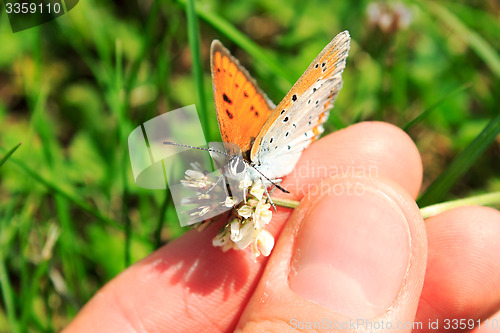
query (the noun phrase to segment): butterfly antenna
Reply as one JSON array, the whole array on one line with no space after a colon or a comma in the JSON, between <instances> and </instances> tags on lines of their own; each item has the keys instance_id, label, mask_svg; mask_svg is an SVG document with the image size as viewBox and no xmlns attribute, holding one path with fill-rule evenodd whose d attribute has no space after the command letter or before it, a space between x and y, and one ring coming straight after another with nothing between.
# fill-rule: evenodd
<instances>
[{"instance_id":1,"label":"butterfly antenna","mask_svg":"<svg viewBox=\"0 0 500 333\"><path fill-rule=\"evenodd\" d=\"M165 141L162 143L166 145L171 145L189 148L207 151L212 152L214 152L222 154L228 157L232 157L231 155L221 151L215 149L209 148L205 148L188 145L171 142Z\"/></svg>"},{"instance_id":2,"label":"butterfly antenna","mask_svg":"<svg viewBox=\"0 0 500 333\"><path fill-rule=\"evenodd\" d=\"M273 185L280 190L285 193L290 193L289 191L277 184L271 180L256 168L254 166L250 165L253 168L267 180Z\"/></svg>"},{"instance_id":3,"label":"butterfly antenna","mask_svg":"<svg viewBox=\"0 0 500 333\"><path fill-rule=\"evenodd\" d=\"M232 157L232 155L226 153L221 151L210 148L205 148L188 145L182 144L166 141L162 143L166 145L171 145L189 148L219 153L224 155L228 157ZM253 166L249 165L253 168L267 180L273 185L280 190L285 193L290 193L289 191L274 182Z\"/></svg>"}]
</instances>

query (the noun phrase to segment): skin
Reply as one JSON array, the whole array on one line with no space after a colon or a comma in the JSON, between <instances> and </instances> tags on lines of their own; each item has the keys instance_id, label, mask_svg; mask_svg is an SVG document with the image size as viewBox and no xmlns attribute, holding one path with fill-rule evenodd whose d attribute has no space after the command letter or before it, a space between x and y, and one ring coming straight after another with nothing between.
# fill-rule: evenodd
<instances>
[{"instance_id":1,"label":"skin","mask_svg":"<svg viewBox=\"0 0 500 333\"><path fill-rule=\"evenodd\" d=\"M476 320L490 318L500 307L500 213L493 208L471 206L454 209L423 221L414 201L421 187L422 167L419 153L411 139L401 129L385 123L364 122L331 134L312 144L303 154L294 172L282 183L294 195L273 194L277 196L302 201L295 210L279 208L268 228L277 240L270 258L259 257L255 264L247 251L229 251L224 253L210 244L220 225L214 225L201 232L190 231L127 269L102 288L84 307L64 332L232 332L277 332L298 331L292 326L314 322L344 323L362 318L375 322L405 323L422 322L421 332L431 332L428 323L439 320L438 331L444 331L444 319L464 318ZM359 325L338 331L365 332L367 327ZM337 189L335 194L325 194L326 189ZM357 193L347 193L357 183ZM323 184L322 192L313 184ZM396 329L404 333L412 329ZM306 331L326 331L315 328Z\"/></svg>"}]
</instances>

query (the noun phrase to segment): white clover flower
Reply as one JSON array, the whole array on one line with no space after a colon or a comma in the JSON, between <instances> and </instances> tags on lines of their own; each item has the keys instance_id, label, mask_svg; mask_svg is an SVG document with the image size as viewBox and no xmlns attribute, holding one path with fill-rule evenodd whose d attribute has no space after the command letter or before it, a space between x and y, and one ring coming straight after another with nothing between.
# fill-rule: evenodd
<instances>
[{"instance_id":1,"label":"white clover flower","mask_svg":"<svg viewBox=\"0 0 500 333\"><path fill-rule=\"evenodd\" d=\"M215 247L221 247L222 251L225 252L234 247L235 244L231 241L230 236L230 234L225 230L221 231L217 236L216 235L212 241L212 245Z\"/></svg>"},{"instance_id":2,"label":"white clover flower","mask_svg":"<svg viewBox=\"0 0 500 333\"><path fill-rule=\"evenodd\" d=\"M236 203L236 199L235 201L232 197L226 197L226 199L224 203L223 203L225 207L231 208L232 206L233 208Z\"/></svg>"},{"instance_id":3,"label":"white clover flower","mask_svg":"<svg viewBox=\"0 0 500 333\"><path fill-rule=\"evenodd\" d=\"M262 229L264 230L261 230L257 237L256 243L256 247L259 252L265 257L269 256L274 246L274 238L270 232L266 230Z\"/></svg>"},{"instance_id":4,"label":"white clover flower","mask_svg":"<svg viewBox=\"0 0 500 333\"><path fill-rule=\"evenodd\" d=\"M242 225L242 221L235 219L230 223L231 234L230 238L236 245L239 249L243 249L250 245L254 239L254 235L255 231L253 223L248 220Z\"/></svg>"},{"instance_id":5,"label":"white clover flower","mask_svg":"<svg viewBox=\"0 0 500 333\"><path fill-rule=\"evenodd\" d=\"M230 229L230 239L235 242L241 239L240 234L241 222L242 221L236 218L232 220L229 225Z\"/></svg>"},{"instance_id":6,"label":"white clover flower","mask_svg":"<svg viewBox=\"0 0 500 333\"><path fill-rule=\"evenodd\" d=\"M243 249L250 245L254 240L255 234L255 229L253 223L247 220L247 222L241 227L240 232L241 239L236 242L235 242L237 246L239 249Z\"/></svg>"},{"instance_id":7,"label":"white clover flower","mask_svg":"<svg viewBox=\"0 0 500 333\"><path fill-rule=\"evenodd\" d=\"M253 216L256 227L260 229L270 222L272 217L271 204L267 203L264 202L266 201L260 201L257 205L255 209L254 216Z\"/></svg>"},{"instance_id":8,"label":"white clover flower","mask_svg":"<svg viewBox=\"0 0 500 333\"><path fill-rule=\"evenodd\" d=\"M210 211L210 207L208 206L201 206L199 211L194 212L189 215L193 216L197 216L195 215L202 216L209 212Z\"/></svg>"},{"instance_id":9,"label":"white clover flower","mask_svg":"<svg viewBox=\"0 0 500 333\"><path fill-rule=\"evenodd\" d=\"M213 246L221 248L224 252L230 249L240 250L251 246L251 255L254 260L261 255L268 256L274 246L274 237L263 228L271 221L272 216L271 205L266 195L266 187L272 185L267 182L263 182L259 177L253 178L246 171L243 177L238 178L239 184L239 189L243 190L242 203L240 196L233 197L224 192L222 187L206 192L215 184L200 168L185 171L185 179L181 181L183 185L197 192L196 196L182 199L182 204L195 204L196 207L188 212L198 221L206 217L207 212L215 213L227 211L227 207L231 209L230 219L219 233L212 240ZM199 230L204 229L211 223L207 220L193 225Z\"/></svg>"},{"instance_id":10,"label":"white clover flower","mask_svg":"<svg viewBox=\"0 0 500 333\"><path fill-rule=\"evenodd\" d=\"M250 191L250 194L257 198L260 201L262 198L264 194L265 190L262 184L262 182L258 181L256 181L253 185Z\"/></svg>"},{"instance_id":11,"label":"white clover flower","mask_svg":"<svg viewBox=\"0 0 500 333\"><path fill-rule=\"evenodd\" d=\"M206 177L202 172L188 169L188 170L185 171L185 174L188 178L202 180L202 179L206 179Z\"/></svg>"},{"instance_id":12,"label":"white clover flower","mask_svg":"<svg viewBox=\"0 0 500 333\"><path fill-rule=\"evenodd\" d=\"M248 217L252 216L253 211L251 207L247 205L243 205L242 207L238 209L238 213L241 217L246 218L250 218Z\"/></svg>"}]
</instances>

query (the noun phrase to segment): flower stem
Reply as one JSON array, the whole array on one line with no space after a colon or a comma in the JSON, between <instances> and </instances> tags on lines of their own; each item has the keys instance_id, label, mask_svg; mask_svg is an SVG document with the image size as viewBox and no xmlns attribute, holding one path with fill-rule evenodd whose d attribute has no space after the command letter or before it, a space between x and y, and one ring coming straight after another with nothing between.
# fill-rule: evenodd
<instances>
[{"instance_id":1,"label":"flower stem","mask_svg":"<svg viewBox=\"0 0 500 333\"><path fill-rule=\"evenodd\" d=\"M296 208L299 204L300 203L299 201L289 200L285 199L271 198L275 205L282 207L288 208L292 208L292 209Z\"/></svg>"},{"instance_id":2,"label":"flower stem","mask_svg":"<svg viewBox=\"0 0 500 333\"><path fill-rule=\"evenodd\" d=\"M500 203L500 191L491 193L473 196L463 199L454 200L433 205L428 206L420 209L423 218L426 219L446 211L459 207L469 205L492 205Z\"/></svg>"},{"instance_id":3,"label":"flower stem","mask_svg":"<svg viewBox=\"0 0 500 333\"><path fill-rule=\"evenodd\" d=\"M498 204L500 203L500 191L491 193L473 196L463 199L454 200L433 205L428 206L420 209L421 214L424 219L434 216L446 211L459 207L469 205L484 205L482 206ZM300 202L298 201L283 199L272 198L273 202L278 206L288 208L296 208Z\"/></svg>"}]
</instances>

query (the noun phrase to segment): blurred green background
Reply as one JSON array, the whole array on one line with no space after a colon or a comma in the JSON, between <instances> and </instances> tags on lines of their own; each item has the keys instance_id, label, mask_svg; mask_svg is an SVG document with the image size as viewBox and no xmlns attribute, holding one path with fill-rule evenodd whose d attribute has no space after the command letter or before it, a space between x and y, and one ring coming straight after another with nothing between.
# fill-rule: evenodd
<instances>
[{"instance_id":1,"label":"blurred green background","mask_svg":"<svg viewBox=\"0 0 500 333\"><path fill-rule=\"evenodd\" d=\"M2 298L0 310L0 332L48 332L60 330L99 288L126 267L184 232L179 226L168 192L139 189L133 181L127 147L127 135L137 126L161 113L196 102L209 140L217 140L218 135L209 70L209 45L214 38L220 39L249 70L274 102L278 103L309 63L336 34L347 29L353 38L344 76L344 86L326 127L327 133L365 119L387 121L407 130L417 144L422 155L425 171L420 206L500 190L500 37L500 4L496 1L436 1L400 2L292 0L196 1L194 9L191 0L102 2L85 0L57 20L13 34L3 9L0 16L0 283Z\"/></svg>"}]
</instances>

